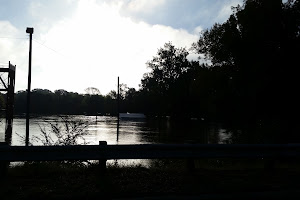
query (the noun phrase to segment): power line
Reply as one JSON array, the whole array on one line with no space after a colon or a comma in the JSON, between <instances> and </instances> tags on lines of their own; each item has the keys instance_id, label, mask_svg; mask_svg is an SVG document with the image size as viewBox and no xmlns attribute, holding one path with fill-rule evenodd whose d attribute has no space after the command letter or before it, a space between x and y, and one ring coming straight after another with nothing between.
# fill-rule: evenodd
<instances>
[{"instance_id":1,"label":"power line","mask_svg":"<svg viewBox=\"0 0 300 200\"><path fill-rule=\"evenodd\" d=\"M28 39L28 38L14 37L4 37L0 36L0 39Z\"/></svg>"},{"instance_id":2,"label":"power line","mask_svg":"<svg viewBox=\"0 0 300 200\"><path fill-rule=\"evenodd\" d=\"M39 44L52 51L60 55L65 57L66 56L57 51L47 46L35 39L33 39L33 41Z\"/></svg>"},{"instance_id":3,"label":"power line","mask_svg":"<svg viewBox=\"0 0 300 200\"><path fill-rule=\"evenodd\" d=\"M61 56L66 57L66 56L57 51L56 50L45 45L41 42L35 39L32 40L37 43L38 43L38 44L43 46L48 49L60 55ZM15 37L8 37L0 36L0 39L19 39L24 40L29 38ZM0 64L4 64L5 63L0 63Z\"/></svg>"}]
</instances>

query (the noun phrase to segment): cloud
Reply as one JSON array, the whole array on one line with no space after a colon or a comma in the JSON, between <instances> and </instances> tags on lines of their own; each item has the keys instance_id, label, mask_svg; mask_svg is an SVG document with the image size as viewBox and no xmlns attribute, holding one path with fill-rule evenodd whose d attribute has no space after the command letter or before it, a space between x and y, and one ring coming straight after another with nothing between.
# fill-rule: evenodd
<instances>
[{"instance_id":1,"label":"cloud","mask_svg":"<svg viewBox=\"0 0 300 200\"><path fill-rule=\"evenodd\" d=\"M198 26L195 28L194 29L193 33L196 34L200 34L203 30L204 29L200 26Z\"/></svg>"},{"instance_id":2,"label":"cloud","mask_svg":"<svg viewBox=\"0 0 300 200\"><path fill-rule=\"evenodd\" d=\"M24 77L26 80L26 71L28 64L25 64L29 61L28 60L26 56L28 56L28 43L26 39L25 34L23 34L15 27L8 21L0 21L0 59L1 67L7 68L8 67L8 63L9 61L13 64L17 66L16 78L25 76ZM20 82L16 82L17 85L20 86Z\"/></svg>"},{"instance_id":3,"label":"cloud","mask_svg":"<svg viewBox=\"0 0 300 200\"><path fill-rule=\"evenodd\" d=\"M125 2L127 8L132 12L139 12L150 13L154 13L157 7L159 7L165 4L166 2L166 0L157 0L153 1L145 0L132 0L126 3Z\"/></svg>"},{"instance_id":4,"label":"cloud","mask_svg":"<svg viewBox=\"0 0 300 200\"><path fill-rule=\"evenodd\" d=\"M137 88L144 73L148 71L145 63L150 60L165 43L170 41L177 47L184 47L189 48L192 43L197 41L200 31L212 25L216 20L225 21L231 13L231 5L236 5L242 0L232 0L228 2L200 0L181 1L177 0L159 0L155 1L137 0L122 1L118 0L68 0L40 1L34 0L28 5L25 22L18 18L9 18L19 22L17 27L10 21L0 21L0 36L22 37L27 39L0 39L0 62L11 62L17 65L16 90L27 89L28 57L28 36L25 32L26 24L34 27L32 61L32 88L43 88L52 90L59 89L65 89L69 91L82 92L88 87L98 87L103 95L113 89L116 89L117 77L120 76L120 81L131 87ZM190 55L190 58L196 58L196 55ZM15 17L25 16L24 13Z\"/></svg>"},{"instance_id":5,"label":"cloud","mask_svg":"<svg viewBox=\"0 0 300 200\"><path fill-rule=\"evenodd\" d=\"M129 17L137 21L143 21L152 25L157 24L165 25L170 26L176 29L184 29L193 34L195 27L200 26L205 29L210 28L213 24L217 22L222 23L227 20L227 19L231 13L231 6L235 6L239 3L242 3L242 0L231 0L227 1L221 0L190 0L186 1L180 0L171 0L149 1L128 0L125 3L121 3L122 7L121 11L121 15ZM115 0L118 2L124 2Z\"/></svg>"},{"instance_id":6,"label":"cloud","mask_svg":"<svg viewBox=\"0 0 300 200\"><path fill-rule=\"evenodd\" d=\"M120 82L125 83L130 87L137 88L144 73L148 71L145 64L149 60L156 55L158 48L162 47L166 42L170 41L178 47L188 47L198 39L198 34L192 34L183 29L175 29L169 26L159 25L151 25L143 21L136 21L120 14L121 5L117 2L112 3L89 1L79 1L76 9L71 17L62 19L58 21L49 28L47 32L39 34L33 48L33 73L32 82L33 88L46 88L52 90L61 88L71 91L83 92L86 87L94 87L99 88L102 94L107 94L111 89L116 89L117 77L120 76ZM136 9L141 8L144 4L136 5ZM38 30L39 26L34 29Z\"/></svg>"},{"instance_id":7,"label":"cloud","mask_svg":"<svg viewBox=\"0 0 300 200\"><path fill-rule=\"evenodd\" d=\"M232 13L232 6L237 6L239 3L240 5L244 2L241 0L233 0L229 1L226 1L226 4L223 4L220 9L214 20L217 22L222 23L226 21Z\"/></svg>"}]
</instances>

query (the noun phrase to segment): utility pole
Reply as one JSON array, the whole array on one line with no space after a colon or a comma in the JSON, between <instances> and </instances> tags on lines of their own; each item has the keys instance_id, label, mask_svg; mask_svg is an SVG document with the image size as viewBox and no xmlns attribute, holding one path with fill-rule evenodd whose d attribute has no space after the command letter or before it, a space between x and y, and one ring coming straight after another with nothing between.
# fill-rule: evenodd
<instances>
[{"instance_id":1,"label":"utility pole","mask_svg":"<svg viewBox=\"0 0 300 200\"><path fill-rule=\"evenodd\" d=\"M118 76L118 81L117 96L117 142L119 138L119 122L120 108L119 109L120 105L119 103L120 99L120 91L119 82L119 78Z\"/></svg>"},{"instance_id":2,"label":"utility pole","mask_svg":"<svg viewBox=\"0 0 300 200\"><path fill-rule=\"evenodd\" d=\"M29 122L30 104L30 98L31 76L31 64L32 46L32 35L34 31L34 28L31 28L27 27L26 32L30 34L29 54L29 63L28 80L27 98L27 104L26 121L26 132L25 145L28 146L29 146Z\"/></svg>"}]
</instances>

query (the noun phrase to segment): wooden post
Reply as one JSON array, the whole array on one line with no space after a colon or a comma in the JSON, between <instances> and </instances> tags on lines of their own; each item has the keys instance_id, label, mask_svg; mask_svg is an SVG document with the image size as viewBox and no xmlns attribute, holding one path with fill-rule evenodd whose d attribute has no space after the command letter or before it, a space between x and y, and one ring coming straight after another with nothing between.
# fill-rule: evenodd
<instances>
[{"instance_id":1,"label":"wooden post","mask_svg":"<svg viewBox=\"0 0 300 200\"><path fill-rule=\"evenodd\" d=\"M106 161L108 160L104 159L100 159L99 162L100 172L101 174L105 174L106 172ZM105 141L99 141L99 145L102 146L106 146L107 144L107 142Z\"/></svg>"}]
</instances>

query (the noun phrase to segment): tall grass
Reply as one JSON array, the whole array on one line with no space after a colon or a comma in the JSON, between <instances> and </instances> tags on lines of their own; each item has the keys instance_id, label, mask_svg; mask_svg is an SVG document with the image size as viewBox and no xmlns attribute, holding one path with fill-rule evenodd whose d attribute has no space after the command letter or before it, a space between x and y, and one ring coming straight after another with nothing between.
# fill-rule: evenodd
<instances>
[{"instance_id":1,"label":"tall grass","mask_svg":"<svg viewBox=\"0 0 300 200\"><path fill-rule=\"evenodd\" d=\"M90 123L81 119L77 119L71 116L60 116L57 120L52 121L48 121L44 120L45 124L39 124L40 131L40 135L37 136L33 134L30 138L29 145L33 146L35 144L41 144L45 146L60 146L75 145L84 144L82 145L88 144L83 136L87 136L89 133L87 129ZM25 136L16 133L21 140L21 141L25 141Z\"/></svg>"},{"instance_id":2,"label":"tall grass","mask_svg":"<svg viewBox=\"0 0 300 200\"><path fill-rule=\"evenodd\" d=\"M45 146L57 146L80 145L84 145L88 144L85 139L85 138L89 133L87 129L89 125L89 122L78 119L71 116L61 116L56 120L52 121L48 121L44 120L46 122L43 125L39 124L40 132L39 136L34 135L30 137L29 145L32 146L35 144L41 144ZM52 165L59 164L64 164L68 163L72 165L76 165L80 166L90 164L90 161L85 160L77 161L67 160L60 162L44 162L47 163L51 163ZM21 141L25 141L25 136L19 135L21 134L15 133L20 137ZM34 162L25 162L28 164Z\"/></svg>"}]
</instances>

